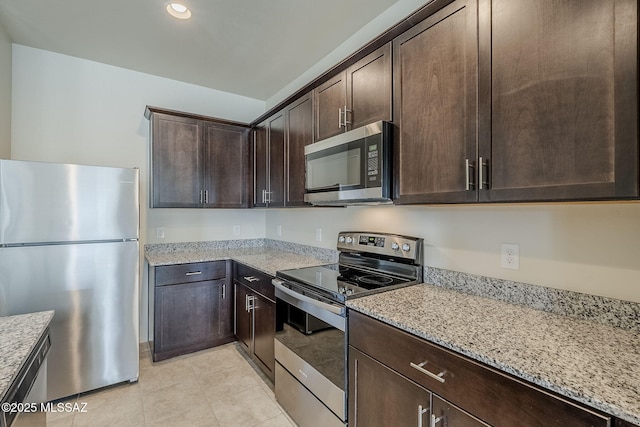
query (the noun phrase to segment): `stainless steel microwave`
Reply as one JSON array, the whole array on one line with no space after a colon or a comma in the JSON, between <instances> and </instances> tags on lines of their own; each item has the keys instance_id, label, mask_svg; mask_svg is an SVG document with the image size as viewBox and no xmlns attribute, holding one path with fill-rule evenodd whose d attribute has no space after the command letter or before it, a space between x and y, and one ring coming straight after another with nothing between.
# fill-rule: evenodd
<instances>
[{"instance_id":1,"label":"stainless steel microwave","mask_svg":"<svg viewBox=\"0 0 640 427\"><path fill-rule=\"evenodd\" d=\"M314 205L339 206L354 204L391 204L391 123L379 121L309 145L305 147L305 201Z\"/></svg>"}]
</instances>

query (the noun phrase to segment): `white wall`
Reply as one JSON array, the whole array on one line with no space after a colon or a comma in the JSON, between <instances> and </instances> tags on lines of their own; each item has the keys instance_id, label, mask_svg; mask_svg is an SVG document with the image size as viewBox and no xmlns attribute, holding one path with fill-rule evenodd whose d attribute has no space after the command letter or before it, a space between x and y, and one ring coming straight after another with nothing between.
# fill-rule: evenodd
<instances>
[{"instance_id":1,"label":"white wall","mask_svg":"<svg viewBox=\"0 0 640 427\"><path fill-rule=\"evenodd\" d=\"M163 209L148 209L148 144L149 125L143 114L146 105L150 105L206 115L248 123L264 111L264 102L248 98L90 61L14 44L13 55L13 76L12 158L16 159L141 168L141 243L155 242L193 241L238 238L232 234L232 225L241 225L241 238L264 237L264 211ZM156 239L155 227L165 227L165 239Z\"/></svg>"},{"instance_id":2,"label":"white wall","mask_svg":"<svg viewBox=\"0 0 640 427\"><path fill-rule=\"evenodd\" d=\"M441 206L316 208L269 210L266 217L266 237L335 249L338 230L370 230L412 235L425 238L425 264L429 266L632 301L640 302L640 203L593 203L589 204L556 204ZM503 270L500 265L500 243L516 243L520 245L520 271ZM322 228L323 242L316 242L315 228ZM277 235L277 225L282 225L282 236Z\"/></svg>"},{"instance_id":3,"label":"white wall","mask_svg":"<svg viewBox=\"0 0 640 427\"><path fill-rule=\"evenodd\" d=\"M11 156L11 96L12 74L12 44L10 39L4 28L0 24L0 158L9 159Z\"/></svg>"},{"instance_id":4,"label":"white wall","mask_svg":"<svg viewBox=\"0 0 640 427\"><path fill-rule=\"evenodd\" d=\"M355 52L382 33L404 19L425 4L433 0L399 0L389 8L359 30L351 37L335 49L293 81L276 93L266 101L266 108L270 109L307 84Z\"/></svg>"}]
</instances>

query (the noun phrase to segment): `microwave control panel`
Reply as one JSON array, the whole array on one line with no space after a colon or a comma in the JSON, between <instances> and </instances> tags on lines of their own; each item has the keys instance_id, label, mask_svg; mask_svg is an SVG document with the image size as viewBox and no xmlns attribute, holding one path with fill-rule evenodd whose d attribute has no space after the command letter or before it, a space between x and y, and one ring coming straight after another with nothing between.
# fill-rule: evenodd
<instances>
[{"instance_id":1,"label":"microwave control panel","mask_svg":"<svg viewBox=\"0 0 640 427\"><path fill-rule=\"evenodd\" d=\"M382 154L381 143L382 143L380 134L369 137L366 138L365 148L366 166L366 187L374 187L380 185L381 170L382 164L381 160Z\"/></svg>"}]
</instances>

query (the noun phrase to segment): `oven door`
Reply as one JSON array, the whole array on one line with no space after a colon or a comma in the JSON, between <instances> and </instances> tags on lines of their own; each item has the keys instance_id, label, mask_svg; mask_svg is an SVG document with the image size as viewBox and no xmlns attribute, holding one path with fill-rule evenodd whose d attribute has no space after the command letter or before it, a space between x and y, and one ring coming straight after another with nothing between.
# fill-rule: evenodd
<instances>
[{"instance_id":1,"label":"oven door","mask_svg":"<svg viewBox=\"0 0 640 427\"><path fill-rule=\"evenodd\" d=\"M297 424L303 427L344 427L346 420L346 387L347 383L346 366L346 310L345 306L314 294L307 289L297 288L294 284L277 279L273 279L275 290L277 312L276 333L274 344L276 364L275 381L275 393L278 401Z\"/></svg>"}]
</instances>

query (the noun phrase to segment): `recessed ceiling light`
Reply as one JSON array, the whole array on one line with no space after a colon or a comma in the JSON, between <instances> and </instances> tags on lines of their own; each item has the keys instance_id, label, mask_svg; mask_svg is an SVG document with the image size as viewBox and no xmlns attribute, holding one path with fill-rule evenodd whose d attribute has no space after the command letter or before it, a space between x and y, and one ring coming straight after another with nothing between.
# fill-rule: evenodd
<instances>
[{"instance_id":1,"label":"recessed ceiling light","mask_svg":"<svg viewBox=\"0 0 640 427\"><path fill-rule=\"evenodd\" d=\"M185 6L179 3L171 3L167 5L167 12L174 17L180 19L189 19L191 16L191 11Z\"/></svg>"}]
</instances>

